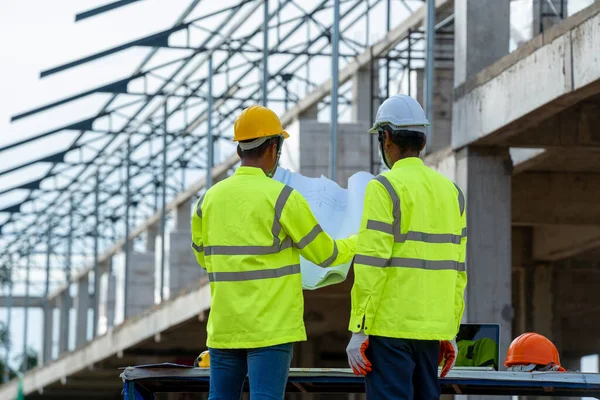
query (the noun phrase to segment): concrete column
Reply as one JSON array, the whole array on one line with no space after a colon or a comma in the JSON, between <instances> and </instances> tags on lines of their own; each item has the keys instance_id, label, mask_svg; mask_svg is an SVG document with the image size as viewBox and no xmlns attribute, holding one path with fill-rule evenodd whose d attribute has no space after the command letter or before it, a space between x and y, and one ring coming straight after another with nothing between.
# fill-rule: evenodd
<instances>
[{"instance_id":1,"label":"concrete column","mask_svg":"<svg viewBox=\"0 0 600 400\"><path fill-rule=\"evenodd\" d=\"M376 64L370 69L368 67L358 70L354 75L352 79L352 121L359 122L365 122L369 124L373 123L378 108L380 104L378 96L378 84L379 80L378 75L379 70Z\"/></svg>"},{"instance_id":2,"label":"concrete column","mask_svg":"<svg viewBox=\"0 0 600 400\"><path fill-rule=\"evenodd\" d=\"M156 238L158 234L159 230L159 226L157 224L149 226L146 232L147 235L146 240L146 251L150 252L154 252L156 247Z\"/></svg>"},{"instance_id":3,"label":"concrete column","mask_svg":"<svg viewBox=\"0 0 600 400\"><path fill-rule=\"evenodd\" d=\"M177 207L175 214L175 230L183 230L189 232L191 228L191 208L192 204L190 198L183 203Z\"/></svg>"},{"instance_id":4,"label":"concrete column","mask_svg":"<svg viewBox=\"0 0 600 400\"><path fill-rule=\"evenodd\" d=\"M449 147L451 144L453 95L454 85L454 70L451 68L436 68L434 74L434 115L432 123L433 135L427 140L431 140L431 153ZM424 107L425 103L424 101L425 73L424 69L421 68L416 70L417 74L417 101Z\"/></svg>"},{"instance_id":5,"label":"concrete column","mask_svg":"<svg viewBox=\"0 0 600 400\"><path fill-rule=\"evenodd\" d=\"M71 299L68 288L57 297L57 305L59 309L60 316L59 321L59 349L58 353L59 355L67 351L69 346L70 320L70 312L72 299Z\"/></svg>"},{"instance_id":6,"label":"concrete column","mask_svg":"<svg viewBox=\"0 0 600 400\"><path fill-rule=\"evenodd\" d=\"M75 307L76 309L76 328L75 347L78 348L85 344L87 341L88 314L91 304L89 290L89 275L85 274L77 283L77 295Z\"/></svg>"},{"instance_id":7,"label":"concrete column","mask_svg":"<svg viewBox=\"0 0 600 400\"><path fill-rule=\"evenodd\" d=\"M454 4L455 16L454 24L455 28L455 64L454 85L458 86L474 75L493 63L508 53L509 49L510 27L510 0L455 0Z\"/></svg>"},{"instance_id":8,"label":"concrete column","mask_svg":"<svg viewBox=\"0 0 600 400\"><path fill-rule=\"evenodd\" d=\"M371 159L369 154L371 149L369 141L373 139L367 132L371 125L365 121L360 123L338 124L338 157L337 161L338 175L337 183L343 187L347 186L348 177L359 171L369 171ZM326 143L330 133L330 125L312 120L299 120L300 142L300 174L311 177L327 176L329 167L329 148ZM378 147L373 145L373 159L378 160Z\"/></svg>"},{"instance_id":9,"label":"concrete column","mask_svg":"<svg viewBox=\"0 0 600 400\"><path fill-rule=\"evenodd\" d=\"M553 300L556 295L553 290L553 265L545 263L536 263L534 270L534 281L532 298L533 324L533 331L545 336L550 340L554 340L553 329Z\"/></svg>"},{"instance_id":10,"label":"concrete column","mask_svg":"<svg viewBox=\"0 0 600 400\"><path fill-rule=\"evenodd\" d=\"M169 297L174 297L181 291L196 284L201 277L206 275L206 271L199 265L190 246L190 231L176 230L169 233L169 241L166 247L166 263L165 268L169 273Z\"/></svg>"},{"instance_id":11,"label":"concrete column","mask_svg":"<svg viewBox=\"0 0 600 400\"><path fill-rule=\"evenodd\" d=\"M500 323L501 329L500 356L505 355L512 338L512 328L513 312L511 304L511 276L512 264L511 241L511 163L507 150L489 150L464 148L457 153L457 183L462 189L466 198L467 226L468 239L467 246L467 272L469 281L466 291L466 303L465 318L467 322L480 323Z\"/></svg>"},{"instance_id":12,"label":"concrete column","mask_svg":"<svg viewBox=\"0 0 600 400\"><path fill-rule=\"evenodd\" d=\"M109 270L107 273L107 289L105 314L107 323L107 328L110 328L114 326L116 305L116 276Z\"/></svg>"},{"instance_id":13,"label":"concrete column","mask_svg":"<svg viewBox=\"0 0 600 400\"><path fill-rule=\"evenodd\" d=\"M303 112L299 115L299 119L310 120L317 120L318 118L318 104L314 104L308 109Z\"/></svg>"},{"instance_id":14,"label":"concrete column","mask_svg":"<svg viewBox=\"0 0 600 400\"><path fill-rule=\"evenodd\" d=\"M154 253L131 253L131 258L126 278L129 286L126 304L127 306L127 319L138 315L154 305L155 271L155 257Z\"/></svg>"},{"instance_id":15,"label":"concrete column","mask_svg":"<svg viewBox=\"0 0 600 400\"><path fill-rule=\"evenodd\" d=\"M561 21L563 20L560 15L561 11L561 0L551 0L552 4L559 14L557 17L547 0L533 0L532 4L533 8L532 12L533 18L532 32L534 37L545 31ZM562 0L563 4L563 17L566 18L568 10L568 0Z\"/></svg>"},{"instance_id":16,"label":"concrete column","mask_svg":"<svg viewBox=\"0 0 600 400\"><path fill-rule=\"evenodd\" d=\"M44 305L43 316L44 320L43 339L43 344L42 363L45 365L51 361L52 357L53 335L53 321L54 309L55 305L53 300L48 300L48 303Z\"/></svg>"}]
</instances>

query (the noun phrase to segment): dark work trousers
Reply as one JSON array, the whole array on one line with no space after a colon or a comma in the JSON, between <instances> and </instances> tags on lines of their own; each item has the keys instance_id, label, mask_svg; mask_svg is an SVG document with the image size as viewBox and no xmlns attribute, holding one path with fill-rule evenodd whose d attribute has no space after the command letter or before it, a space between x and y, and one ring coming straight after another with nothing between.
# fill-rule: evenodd
<instances>
[{"instance_id":1,"label":"dark work trousers","mask_svg":"<svg viewBox=\"0 0 600 400\"><path fill-rule=\"evenodd\" d=\"M365 376L367 400L437 400L440 396L440 389L438 379L438 360L440 348L440 341L431 341L389 338L373 336L369 336L369 345L365 353L372 365L372 371Z\"/></svg>"}]
</instances>

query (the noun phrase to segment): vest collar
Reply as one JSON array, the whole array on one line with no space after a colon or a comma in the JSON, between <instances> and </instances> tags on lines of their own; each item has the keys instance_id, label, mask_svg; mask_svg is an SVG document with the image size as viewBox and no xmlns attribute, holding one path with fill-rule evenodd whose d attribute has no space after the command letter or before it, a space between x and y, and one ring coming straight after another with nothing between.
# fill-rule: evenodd
<instances>
[{"instance_id":1,"label":"vest collar","mask_svg":"<svg viewBox=\"0 0 600 400\"><path fill-rule=\"evenodd\" d=\"M234 175L253 176L259 176L266 177L266 175L262 169L255 167L243 166L239 166L234 173Z\"/></svg>"},{"instance_id":2,"label":"vest collar","mask_svg":"<svg viewBox=\"0 0 600 400\"><path fill-rule=\"evenodd\" d=\"M399 160L393 165L392 170L393 170L408 166L423 166L424 164L422 160L418 157L409 157Z\"/></svg>"}]
</instances>

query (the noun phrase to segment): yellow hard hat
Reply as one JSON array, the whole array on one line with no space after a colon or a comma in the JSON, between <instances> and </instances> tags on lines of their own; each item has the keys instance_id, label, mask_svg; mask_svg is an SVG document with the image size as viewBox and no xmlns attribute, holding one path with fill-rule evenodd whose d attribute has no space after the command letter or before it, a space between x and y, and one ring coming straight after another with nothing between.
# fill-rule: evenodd
<instances>
[{"instance_id":1,"label":"yellow hard hat","mask_svg":"<svg viewBox=\"0 0 600 400\"><path fill-rule=\"evenodd\" d=\"M200 354L196 359L194 363L195 368L196 367L203 368L209 368L210 366L210 355L208 350L201 352Z\"/></svg>"},{"instance_id":2,"label":"yellow hard hat","mask_svg":"<svg viewBox=\"0 0 600 400\"><path fill-rule=\"evenodd\" d=\"M281 123L277 115L271 109L261 106L255 105L244 109L237 119L234 126L234 141L236 142L269 137L279 135L283 135L284 139L288 139L289 135L282 127Z\"/></svg>"}]
</instances>

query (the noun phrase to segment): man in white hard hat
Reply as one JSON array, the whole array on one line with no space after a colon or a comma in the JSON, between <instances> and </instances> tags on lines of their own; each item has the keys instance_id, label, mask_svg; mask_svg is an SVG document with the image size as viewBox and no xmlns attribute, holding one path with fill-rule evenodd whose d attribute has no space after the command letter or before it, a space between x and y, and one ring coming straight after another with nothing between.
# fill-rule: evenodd
<instances>
[{"instance_id":1,"label":"man in white hard hat","mask_svg":"<svg viewBox=\"0 0 600 400\"><path fill-rule=\"evenodd\" d=\"M453 366L457 352L455 338L458 332L464 308L463 296L467 281L465 265L466 245L466 224L465 199L460 188L447 178L424 165L419 155L426 143L426 128L429 124L419 103L409 96L396 95L389 98L379 107L374 125L368 132L378 134L382 158L390 170L379 175L369 183L366 190L362 220L358 237L354 265L355 280L351 295L351 311L349 330L353 332L347 351L349 363L356 374L365 375L367 399L439 399L438 366L444 360L441 376L445 376Z\"/></svg>"}]
</instances>

